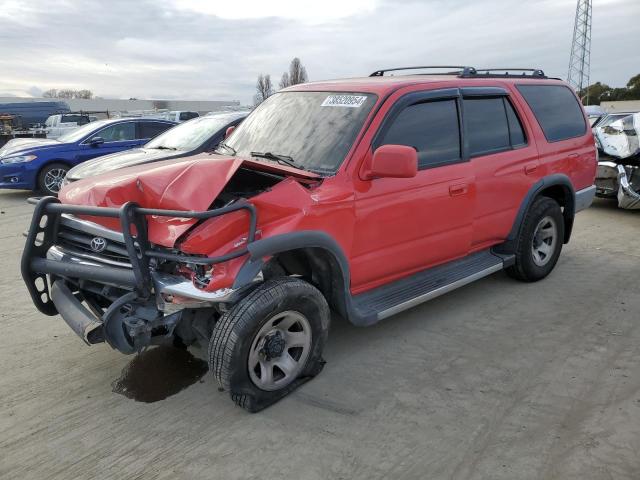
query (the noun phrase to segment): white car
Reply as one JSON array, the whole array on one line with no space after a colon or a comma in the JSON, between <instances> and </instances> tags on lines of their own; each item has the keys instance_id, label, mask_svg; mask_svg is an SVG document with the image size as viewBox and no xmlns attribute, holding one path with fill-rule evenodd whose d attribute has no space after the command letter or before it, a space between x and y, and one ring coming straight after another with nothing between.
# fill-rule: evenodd
<instances>
[{"instance_id":1,"label":"white car","mask_svg":"<svg viewBox=\"0 0 640 480\"><path fill-rule=\"evenodd\" d=\"M72 113L70 114L56 114L48 117L45 123L45 129L47 138L56 139L61 136L93 121L97 120L97 117L91 115L76 113Z\"/></svg>"},{"instance_id":2,"label":"white car","mask_svg":"<svg viewBox=\"0 0 640 480\"><path fill-rule=\"evenodd\" d=\"M200 116L198 112L192 111L171 111L167 113L165 119L179 123L196 118Z\"/></svg>"}]
</instances>

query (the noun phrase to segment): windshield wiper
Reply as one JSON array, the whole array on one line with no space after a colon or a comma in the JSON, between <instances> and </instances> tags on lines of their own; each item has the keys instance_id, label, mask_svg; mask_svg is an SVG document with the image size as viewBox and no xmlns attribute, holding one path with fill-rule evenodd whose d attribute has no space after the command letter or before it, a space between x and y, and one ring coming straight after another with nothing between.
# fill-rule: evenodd
<instances>
[{"instance_id":1,"label":"windshield wiper","mask_svg":"<svg viewBox=\"0 0 640 480\"><path fill-rule=\"evenodd\" d=\"M156 147L152 147L153 149L166 150L172 150L174 151L179 150L175 147L159 146L158 146Z\"/></svg>"},{"instance_id":2,"label":"windshield wiper","mask_svg":"<svg viewBox=\"0 0 640 480\"><path fill-rule=\"evenodd\" d=\"M232 152L232 155L236 155L236 153L237 153L235 149L224 142L222 142L217 146L216 150L218 150L220 148L224 148Z\"/></svg>"},{"instance_id":3,"label":"windshield wiper","mask_svg":"<svg viewBox=\"0 0 640 480\"><path fill-rule=\"evenodd\" d=\"M252 151L250 153L252 157L263 158L276 161L276 162L299 169L304 169L297 165L295 163L291 156L285 155L275 154L271 152L260 152Z\"/></svg>"}]
</instances>

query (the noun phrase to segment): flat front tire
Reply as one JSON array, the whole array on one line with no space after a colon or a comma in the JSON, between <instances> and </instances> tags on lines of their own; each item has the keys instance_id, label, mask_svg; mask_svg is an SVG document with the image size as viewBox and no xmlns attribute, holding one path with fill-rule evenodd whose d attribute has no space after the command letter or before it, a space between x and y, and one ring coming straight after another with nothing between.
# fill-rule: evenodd
<instances>
[{"instance_id":1,"label":"flat front tire","mask_svg":"<svg viewBox=\"0 0 640 480\"><path fill-rule=\"evenodd\" d=\"M298 278L283 277L269 280L254 290L221 317L215 325L209 346L209 367L221 387L228 391L236 404L251 412L256 412L274 403L320 372L324 364L322 352L328 336L330 313L328 305L322 293L312 285Z\"/></svg>"}]
</instances>

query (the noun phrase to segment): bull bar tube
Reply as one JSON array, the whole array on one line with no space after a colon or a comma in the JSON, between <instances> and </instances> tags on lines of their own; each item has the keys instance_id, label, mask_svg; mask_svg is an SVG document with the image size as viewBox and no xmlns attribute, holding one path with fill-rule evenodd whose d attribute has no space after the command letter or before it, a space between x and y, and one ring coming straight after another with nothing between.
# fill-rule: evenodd
<instances>
[{"instance_id":1,"label":"bull bar tube","mask_svg":"<svg viewBox=\"0 0 640 480\"><path fill-rule=\"evenodd\" d=\"M138 297L145 299L150 297L153 284L149 262L151 258L201 265L213 265L249 254L248 245L255 240L257 225L257 214L254 206L244 200L221 208L203 211L189 211L143 208L133 202L127 202L118 208L71 205L63 204L55 197L43 197L36 203L21 261L21 274L32 299L38 310L47 315L56 315L58 311L52 299L49 284L46 276L75 278L119 285L133 288ZM249 215L249 229L246 243L243 247L221 256L213 257L186 255L160 251L149 244L146 216L156 216L204 220L244 209ZM131 269L111 266L96 267L88 265L76 264L47 258L47 251L56 244L61 214L82 215L96 217L119 218L126 249L131 263ZM135 236L132 232L132 225L135 230Z\"/></svg>"}]
</instances>

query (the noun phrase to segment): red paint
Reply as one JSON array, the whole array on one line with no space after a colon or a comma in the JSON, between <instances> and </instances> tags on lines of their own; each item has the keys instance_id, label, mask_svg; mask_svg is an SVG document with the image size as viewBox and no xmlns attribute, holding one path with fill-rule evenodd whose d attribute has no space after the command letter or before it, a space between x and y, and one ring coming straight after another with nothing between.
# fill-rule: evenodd
<instances>
[{"instance_id":1,"label":"red paint","mask_svg":"<svg viewBox=\"0 0 640 480\"><path fill-rule=\"evenodd\" d=\"M317 176L284 166L225 156L207 155L130 168L71 184L59 196L64 203L107 206L117 206L127 201L134 201L145 207L197 210L206 210L240 165L286 174L289 178L249 200L257 207L259 235L263 238L301 230L322 230L331 235L342 248L349 261L352 293L359 293L412 273L500 243L507 237L526 193L540 178L557 173L568 175L577 191L593 184L596 168L596 154L590 129L581 137L553 143L546 142L538 123L513 84L541 83L533 79L462 79L449 76L401 76L369 78L299 85L291 89L303 90L375 93L379 100L337 174L319 181ZM387 146L374 154L371 147L374 136L392 105L406 93L464 86L497 86L507 89L522 121L528 144L522 148L475 158L468 161L415 172L408 147ZM193 220L149 218L150 240L157 245L180 248L183 252L211 255L227 253L245 245L247 232L247 213L236 212L203 222L193 229ZM245 257L214 266L214 279L207 289L215 289L230 286ZM120 227L108 219L92 219L116 230ZM554 80L542 80L546 84L564 84Z\"/></svg>"}]
</instances>

